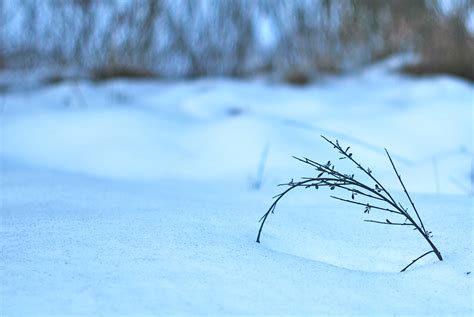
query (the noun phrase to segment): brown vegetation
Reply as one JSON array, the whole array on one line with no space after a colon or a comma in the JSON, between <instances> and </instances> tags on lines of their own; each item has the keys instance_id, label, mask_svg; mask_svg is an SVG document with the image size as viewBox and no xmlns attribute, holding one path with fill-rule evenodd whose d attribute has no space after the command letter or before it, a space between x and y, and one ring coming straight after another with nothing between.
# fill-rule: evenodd
<instances>
[{"instance_id":1,"label":"brown vegetation","mask_svg":"<svg viewBox=\"0 0 474 317\"><path fill-rule=\"evenodd\" d=\"M407 66L404 70L413 74L447 73L473 80L473 37L466 27L468 12L474 9L473 0L460 0L455 2L455 8L447 13L442 11L437 1L419 0L354 0L276 1L264 0L200 1L140 0L121 3L96 0L85 0L46 2L39 0L11 0L0 4L0 41L0 67L19 67L28 68L47 65L73 66L92 71L92 76L101 79L117 76L146 77L157 74L163 77L196 77L213 75L238 76L252 75L259 72L270 72L291 83L304 85L319 73L337 73L359 67L398 52L416 52L421 58L419 63ZM274 40L267 48L260 47L261 38L259 29L262 19L270 22ZM23 30L17 34L6 31L16 15L23 17Z\"/></svg>"}]
</instances>

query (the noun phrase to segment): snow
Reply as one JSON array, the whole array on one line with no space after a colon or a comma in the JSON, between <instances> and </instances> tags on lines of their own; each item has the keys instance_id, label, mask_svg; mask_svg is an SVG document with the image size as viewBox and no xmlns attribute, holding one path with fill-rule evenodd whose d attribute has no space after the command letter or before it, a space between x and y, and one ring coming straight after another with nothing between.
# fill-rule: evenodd
<instances>
[{"instance_id":1,"label":"snow","mask_svg":"<svg viewBox=\"0 0 474 317\"><path fill-rule=\"evenodd\" d=\"M208 79L178 82L116 80L104 83L72 81L40 88L14 89L0 96L1 115L0 316L75 315L328 315L473 315L472 226L471 166L473 158L473 85L448 77L414 79L396 74L389 61L340 78L326 77L307 87L292 87L263 78L250 80ZM306 156L323 162L339 157L318 135L323 134L351 146L355 157L366 164L402 201L403 195L384 155L384 146L390 151L428 229L445 259L442 263L428 255L403 274L397 271L430 248L420 235L410 229L366 223L362 209L329 199L329 192L300 190L286 197L265 225L260 245L255 242L260 217L270 205L272 196L281 190L275 184L311 174L311 170L292 159L291 155ZM257 176L262 153L269 148L260 191L250 185ZM383 219L387 216L372 210L371 219ZM348 162L338 161L337 165L351 172Z\"/></svg>"}]
</instances>

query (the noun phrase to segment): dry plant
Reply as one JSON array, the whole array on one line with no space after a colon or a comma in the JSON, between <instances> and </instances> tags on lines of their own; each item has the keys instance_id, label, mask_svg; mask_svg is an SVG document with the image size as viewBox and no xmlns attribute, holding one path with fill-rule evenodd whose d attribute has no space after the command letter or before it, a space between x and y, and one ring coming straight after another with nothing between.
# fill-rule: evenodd
<instances>
[{"instance_id":1,"label":"dry plant","mask_svg":"<svg viewBox=\"0 0 474 317\"><path fill-rule=\"evenodd\" d=\"M21 68L51 67L79 69L97 79L120 77L145 77L156 75L165 78L191 78L213 75L239 77L266 72L295 85L304 85L324 74L335 74L356 69L374 61L396 53L413 51L421 56L421 62L406 67L405 71L415 74L448 73L474 80L474 71L471 61L474 49L473 38L467 27L473 0L452 0L454 11L449 16L443 13L438 1L414 0L347 0L282 1L254 0L211 1L200 0L190 1L156 0L116 1L92 0L49 1L35 0L8 0L0 3L0 68Z\"/></svg>"},{"instance_id":2,"label":"dry plant","mask_svg":"<svg viewBox=\"0 0 474 317\"><path fill-rule=\"evenodd\" d=\"M396 175L411 206L411 211L395 200L392 195L379 181L373 174L372 169L364 167L355 159L350 151L350 147L345 148L341 146L337 140L334 142L323 136L321 137L335 148L341 156L340 160L346 159L350 161L369 178L374 185L361 181L353 174L345 174L338 171L330 160L325 165L306 158L293 157L297 160L314 168L318 174L316 177L305 177L298 181L291 180L291 182L279 185L289 187L274 197L275 200L267 211L260 220L261 224L258 233L256 242L260 243L260 239L263 227L269 215L274 212L279 201L288 193L294 189L299 188L311 188L318 189L323 187L327 187L331 190L339 189L349 192L350 198L345 198L331 195L332 198L348 203L363 206L365 214L369 214L371 210L376 210L388 213L392 216L402 217L402 221L394 221L387 218L385 221L380 221L369 219L364 220L368 222L393 226L405 226L410 227L419 232L429 245L431 250L424 253L415 259L400 271L403 272L417 261L429 254L434 253L441 262L443 259L441 254L431 240L433 234L426 229L417 209L404 184L396 168L390 155L386 149L385 150L391 165Z\"/></svg>"}]
</instances>

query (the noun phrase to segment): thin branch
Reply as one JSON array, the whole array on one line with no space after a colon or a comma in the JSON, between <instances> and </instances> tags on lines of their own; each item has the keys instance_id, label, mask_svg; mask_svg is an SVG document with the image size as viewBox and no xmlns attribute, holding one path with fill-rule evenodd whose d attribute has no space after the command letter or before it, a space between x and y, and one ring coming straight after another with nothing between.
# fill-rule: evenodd
<instances>
[{"instance_id":1,"label":"thin branch","mask_svg":"<svg viewBox=\"0 0 474 317\"><path fill-rule=\"evenodd\" d=\"M396 204L395 200L393 198L390 194L378 180L374 177L370 171L366 169L352 157L352 155L346 151L343 150L339 144L333 142L325 137L325 136L321 135L322 138L339 150L341 154L342 154L350 160L360 169L372 179L375 183L379 185L381 189L385 192L393 203Z\"/></svg>"},{"instance_id":2,"label":"thin branch","mask_svg":"<svg viewBox=\"0 0 474 317\"><path fill-rule=\"evenodd\" d=\"M277 197L265 214L262 217L259 221L261 223L258 234L256 242L260 244L260 238L261 234L264 224L270 213L274 213L274 211L279 200L292 190L298 186L291 186L283 192L275 197ZM298 182L301 184L311 181L309 180L305 181Z\"/></svg>"},{"instance_id":3,"label":"thin branch","mask_svg":"<svg viewBox=\"0 0 474 317\"><path fill-rule=\"evenodd\" d=\"M431 253L434 253L434 251L432 250L429 251L423 254L417 258L413 260L410 264L403 268L400 272L403 272L413 264L420 259L427 255Z\"/></svg>"},{"instance_id":4,"label":"thin branch","mask_svg":"<svg viewBox=\"0 0 474 317\"><path fill-rule=\"evenodd\" d=\"M411 204L414 210L422 228L425 234L427 234L427 230L426 230L417 210L410 196L407 191L405 186L399 174L387 149L385 149L385 151L395 172L403 189Z\"/></svg>"},{"instance_id":5,"label":"thin branch","mask_svg":"<svg viewBox=\"0 0 474 317\"><path fill-rule=\"evenodd\" d=\"M361 195L367 197L377 200L383 201L386 202L386 199L385 199L375 196L362 192L359 190L346 187L342 186L338 186L338 187L349 191L355 194Z\"/></svg>"},{"instance_id":6,"label":"thin branch","mask_svg":"<svg viewBox=\"0 0 474 317\"><path fill-rule=\"evenodd\" d=\"M325 165L306 158L293 157L303 163L314 167L318 173L318 177L305 177L300 181L294 182L293 179L288 183L279 185L284 186L289 186L286 190L275 196L275 200L267 211L260 220L261 224L259 230L256 242L260 242L260 238L264 224L270 214L274 212L279 201L289 192L294 189L299 187L310 188L328 187L332 190L336 189L340 189L348 191L352 193L352 200L342 198L335 196L331 196L332 198L352 204L363 206L366 208L364 212L368 212L373 209L394 213L402 216L406 218L405 222L392 222L387 219L385 222L368 219L364 221L386 225L411 226L421 234L431 247L432 251L427 252L416 259L401 271L405 271L408 267L427 254L434 252L441 262L443 259L439 251L430 239L430 233L426 230L419 214L401 179L401 178L387 150L385 150L392 166L416 214L419 222L415 221L408 211L400 203L395 201L391 195L379 181L373 176L372 172L369 168L365 168L357 161L353 157L349 151L350 147L343 149L337 140L334 142L323 136L321 137L330 144L342 154L341 159L348 159L354 163L356 167L369 176L369 178L375 182L375 187L370 186L356 179L354 174L350 175L339 172L329 160ZM384 205L374 205L368 202L363 203L355 199L355 195L359 195L369 199L384 203Z\"/></svg>"},{"instance_id":7,"label":"thin branch","mask_svg":"<svg viewBox=\"0 0 474 317\"><path fill-rule=\"evenodd\" d=\"M318 182L319 181L321 185L330 184L332 184L328 182L343 182L343 181L336 178L302 178L305 182L308 181ZM293 182L279 184L276 186L307 186L302 184L302 181L296 182L293 181ZM315 183L318 184L319 186L319 183Z\"/></svg>"},{"instance_id":8,"label":"thin branch","mask_svg":"<svg viewBox=\"0 0 474 317\"><path fill-rule=\"evenodd\" d=\"M371 208L386 211L398 214L403 215L403 214L397 211L386 208L384 208L372 205L368 203L363 203L351 200L345 199L335 196L329 196L332 198L342 201L354 204L363 206L367 206Z\"/></svg>"},{"instance_id":9,"label":"thin branch","mask_svg":"<svg viewBox=\"0 0 474 317\"><path fill-rule=\"evenodd\" d=\"M388 225L392 225L409 226L413 226L413 224L409 223L398 223L390 222L386 222L371 220L364 220L365 222L369 222L374 223Z\"/></svg>"},{"instance_id":10,"label":"thin branch","mask_svg":"<svg viewBox=\"0 0 474 317\"><path fill-rule=\"evenodd\" d=\"M305 157L303 159L293 156L297 160L306 164L316 167L316 170L320 172L329 174L346 181L351 185L359 187L377 195L378 197L358 192L364 195L371 198L380 200L385 201L393 206L394 202L393 197L391 201L386 197L376 190L358 181L353 177L341 173L336 170L330 168L330 160L327 165L324 165ZM325 139L347 157L351 158L351 159L360 169L364 168L352 158L347 152L342 150L339 145L335 144L323 137ZM383 185L380 185L382 191ZM353 190L352 188L347 190ZM372 177L375 181L377 180Z\"/></svg>"}]
</instances>

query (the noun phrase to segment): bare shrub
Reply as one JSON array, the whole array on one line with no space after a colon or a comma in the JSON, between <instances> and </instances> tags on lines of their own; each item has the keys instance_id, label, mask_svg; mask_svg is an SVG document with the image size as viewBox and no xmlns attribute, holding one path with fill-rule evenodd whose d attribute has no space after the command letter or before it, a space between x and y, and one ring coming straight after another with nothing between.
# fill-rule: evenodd
<instances>
[{"instance_id":1,"label":"bare shrub","mask_svg":"<svg viewBox=\"0 0 474 317\"><path fill-rule=\"evenodd\" d=\"M311 82L311 76L305 72L301 71L293 70L284 75L284 80L288 83L294 85L305 85Z\"/></svg>"},{"instance_id":2,"label":"bare shrub","mask_svg":"<svg viewBox=\"0 0 474 317\"><path fill-rule=\"evenodd\" d=\"M92 71L107 70L108 75L128 73L123 69L145 71L165 77L196 77L213 75L244 76L262 72L270 72L291 83L303 84L312 79L319 73L337 73L350 70L397 52L412 50L422 53L423 63L409 69L416 73L429 69L445 71L471 79L472 68L468 64L472 51L472 38L466 30L466 13L472 5L472 0L459 0L459 9L447 17L439 12L437 1L413 0L384 1L364 0L337 1L333 0L256 1L242 0L217 1L199 0L145 0L123 1L82 0L60 1L23 0L0 1L0 58L5 67L70 66ZM265 37L272 38L271 44L264 47L260 44ZM271 27L262 33L262 20L266 20Z\"/></svg>"},{"instance_id":3,"label":"bare shrub","mask_svg":"<svg viewBox=\"0 0 474 317\"><path fill-rule=\"evenodd\" d=\"M465 78L474 82L474 65L473 61L474 51L474 38L467 29L466 24L466 15L469 10L474 10L472 2L466 1L464 6L460 6L456 11L446 17L434 11L433 15L437 14L437 18L423 17L417 26L418 31L415 44L416 50L421 54L421 59L419 63L411 65L407 65L403 70L413 75L437 74L449 74Z\"/></svg>"},{"instance_id":4,"label":"bare shrub","mask_svg":"<svg viewBox=\"0 0 474 317\"><path fill-rule=\"evenodd\" d=\"M279 201L292 190L299 188L311 189L328 188L331 190L339 190L348 192L349 197L347 198L332 195L331 197L337 200L363 207L364 214L369 215L372 210L385 213L389 216L397 217L399 220L391 220L387 218L383 221L368 219L364 220L367 222L392 226L401 226L411 228L419 233L429 245L431 249L415 259L400 271L403 272L418 260L429 254L434 253L441 262L443 259L441 254L431 240L433 234L426 229L418 211L401 178L387 150L385 150L391 165L401 185L409 203L409 208L405 207L399 202L394 199L392 195L378 180L370 168L363 167L354 157L349 147L342 147L337 140L334 142L322 136L341 156L340 159L345 159L351 161L358 171L359 170L368 177L368 181L362 181L359 176L352 174L346 174L336 169L334 164L329 161L324 164L305 158L294 158L316 170L318 176L312 177L305 177L296 182L292 180L288 183L280 185L289 187L274 197L275 200L267 211L260 220L261 224L258 233L256 242L260 243L260 239L263 227L269 215L274 212Z\"/></svg>"},{"instance_id":5,"label":"bare shrub","mask_svg":"<svg viewBox=\"0 0 474 317\"><path fill-rule=\"evenodd\" d=\"M93 80L97 80L99 81L112 79L117 78L152 78L157 77L157 74L148 70L144 69L133 68L125 65L122 66L118 65L113 67L108 66L105 68L97 68L92 70L91 75Z\"/></svg>"}]
</instances>

